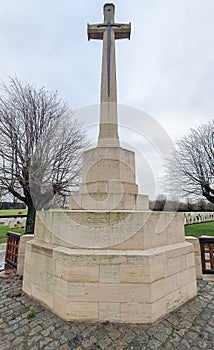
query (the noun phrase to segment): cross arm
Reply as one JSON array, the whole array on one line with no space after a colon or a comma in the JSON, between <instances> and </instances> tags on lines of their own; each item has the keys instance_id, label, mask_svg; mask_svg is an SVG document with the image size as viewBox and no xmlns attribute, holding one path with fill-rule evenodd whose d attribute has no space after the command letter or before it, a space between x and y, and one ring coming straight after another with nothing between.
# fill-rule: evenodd
<instances>
[{"instance_id":1,"label":"cross arm","mask_svg":"<svg viewBox=\"0 0 214 350\"><path fill-rule=\"evenodd\" d=\"M88 24L87 27L88 40L92 39L96 39L101 40L103 39L103 33L105 29L104 25L100 26L96 24Z\"/></svg>"},{"instance_id":2,"label":"cross arm","mask_svg":"<svg viewBox=\"0 0 214 350\"><path fill-rule=\"evenodd\" d=\"M126 39L126 38L130 40L131 32L131 23L127 24L123 24L117 25L114 27L115 35L115 39Z\"/></svg>"}]
</instances>

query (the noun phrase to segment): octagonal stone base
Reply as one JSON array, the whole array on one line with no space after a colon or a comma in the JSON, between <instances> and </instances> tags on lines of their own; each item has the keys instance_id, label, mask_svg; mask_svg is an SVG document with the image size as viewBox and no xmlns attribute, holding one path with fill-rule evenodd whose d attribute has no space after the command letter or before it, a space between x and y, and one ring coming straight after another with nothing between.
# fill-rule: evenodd
<instances>
[{"instance_id":1,"label":"octagonal stone base","mask_svg":"<svg viewBox=\"0 0 214 350\"><path fill-rule=\"evenodd\" d=\"M62 318L69 321L105 321L131 323L152 323L159 319L182 304L196 296L196 281L193 248L191 244L183 242L145 250L82 249L75 249L33 240L27 243L25 258L25 265L23 285L23 290L28 294L42 303Z\"/></svg>"}]
</instances>

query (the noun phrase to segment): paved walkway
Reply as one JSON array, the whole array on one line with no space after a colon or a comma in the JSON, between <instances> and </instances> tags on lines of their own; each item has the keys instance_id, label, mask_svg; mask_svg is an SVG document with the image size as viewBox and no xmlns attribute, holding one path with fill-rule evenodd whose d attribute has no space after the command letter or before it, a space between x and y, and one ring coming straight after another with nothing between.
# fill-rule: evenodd
<instances>
[{"instance_id":1,"label":"paved walkway","mask_svg":"<svg viewBox=\"0 0 214 350\"><path fill-rule=\"evenodd\" d=\"M170 350L174 349L179 350L184 350L188 349L195 350L203 349L210 350L214 350L214 282L198 281L198 297L177 310L173 312L160 322L152 326L128 324L96 323L79 323L65 322L43 307L26 295L21 289L22 283L19 277L14 274L10 273L7 275L0 276L0 349L33 350L41 349L46 350L96 350L100 349L111 350L146 350L153 349Z\"/></svg>"}]
</instances>

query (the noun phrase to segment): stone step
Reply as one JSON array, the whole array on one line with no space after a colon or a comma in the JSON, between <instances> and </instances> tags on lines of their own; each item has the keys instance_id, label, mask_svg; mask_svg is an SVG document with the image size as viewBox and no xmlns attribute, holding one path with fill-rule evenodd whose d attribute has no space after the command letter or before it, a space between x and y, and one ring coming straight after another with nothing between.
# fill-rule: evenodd
<instances>
[{"instance_id":1,"label":"stone step","mask_svg":"<svg viewBox=\"0 0 214 350\"><path fill-rule=\"evenodd\" d=\"M214 274L203 274L202 277L203 280L206 281L213 281L214 283Z\"/></svg>"}]
</instances>

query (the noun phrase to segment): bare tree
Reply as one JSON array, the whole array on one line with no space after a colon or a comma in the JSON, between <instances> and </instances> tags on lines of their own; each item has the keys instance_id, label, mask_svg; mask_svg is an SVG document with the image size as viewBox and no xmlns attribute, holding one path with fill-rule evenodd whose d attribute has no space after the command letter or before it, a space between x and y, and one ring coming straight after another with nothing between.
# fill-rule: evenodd
<instances>
[{"instance_id":1,"label":"bare tree","mask_svg":"<svg viewBox=\"0 0 214 350\"><path fill-rule=\"evenodd\" d=\"M174 151L171 159L169 159L166 169L167 181L167 185L168 189L172 194L177 195L181 194L196 198L205 197L209 202L214 203L214 119L210 122L202 125L196 129L191 129L189 135L185 136L177 143L177 147Z\"/></svg>"},{"instance_id":2,"label":"bare tree","mask_svg":"<svg viewBox=\"0 0 214 350\"><path fill-rule=\"evenodd\" d=\"M167 198L166 197L164 194L160 194L160 193L155 197L157 198L153 201L150 201L150 209L152 209L154 211L162 211L164 210Z\"/></svg>"},{"instance_id":3,"label":"bare tree","mask_svg":"<svg viewBox=\"0 0 214 350\"><path fill-rule=\"evenodd\" d=\"M20 82L17 78L10 78L10 82L8 86L2 83L2 93L0 96L0 185L4 193L10 193L18 199L26 204L28 208L28 212L26 226L26 232L34 232L34 226L36 209L40 209L50 207L51 200L57 195L65 197L69 194L74 186L77 186L80 174L80 162L81 154L85 145L85 137L78 123L71 118L72 113L61 100L59 100L56 93L50 93L43 88L39 89L32 85Z\"/></svg>"}]
</instances>

